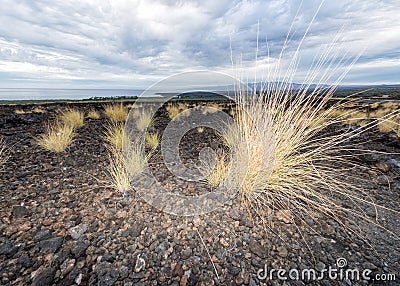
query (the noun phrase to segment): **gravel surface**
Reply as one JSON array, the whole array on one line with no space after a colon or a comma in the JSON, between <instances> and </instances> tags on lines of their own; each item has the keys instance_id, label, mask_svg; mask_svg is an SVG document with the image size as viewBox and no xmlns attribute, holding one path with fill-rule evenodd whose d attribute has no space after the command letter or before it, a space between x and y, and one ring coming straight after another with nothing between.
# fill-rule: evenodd
<instances>
[{"instance_id":1,"label":"gravel surface","mask_svg":"<svg viewBox=\"0 0 400 286\"><path fill-rule=\"evenodd\" d=\"M106 121L104 115L98 120L86 119L85 125L77 130L77 137L71 146L61 154L50 153L37 146L34 138L44 131L45 122L53 117L57 110L68 107L76 107L83 110L101 109L101 103L75 104L58 104L43 105L44 113L15 114L16 108L31 112L35 106L0 106L0 132L10 149L10 158L0 172L0 283L5 285L253 285L381 285L377 281L328 279L327 275L321 281L294 280L282 281L273 273L274 279L264 278L265 270L277 269L315 269L319 274L329 268L337 268L338 259L346 259L346 265L343 269L368 269L372 271L371 277L376 274L395 274L397 281L387 282L383 285L400 285L400 241L390 233L400 234L400 140L393 134L380 134L372 130L362 136L366 148L394 154L366 154L363 159L364 168L359 169L365 179L363 187L376 202L398 212L380 210L377 222L383 228L361 220L354 222L347 220L346 230L335 221L314 213L302 221L298 221L295 214L285 210L278 210L270 214L268 230L238 197L210 214L192 217L173 216L153 208L132 191L124 198L107 186L107 150L101 137ZM187 164L196 164L198 150L216 140L210 140L215 134L206 128L202 134L192 130L185 136L182 145L182 157ZM156 155L152 167L155 173L170 189L187 194L197 194L208 191L206 184L195 185L173 178ZM168 120L165 112L160 112L155 128L160 130ZM376 219L374 209L365 209L366 216Z\"/></svg>"}]
</instances>

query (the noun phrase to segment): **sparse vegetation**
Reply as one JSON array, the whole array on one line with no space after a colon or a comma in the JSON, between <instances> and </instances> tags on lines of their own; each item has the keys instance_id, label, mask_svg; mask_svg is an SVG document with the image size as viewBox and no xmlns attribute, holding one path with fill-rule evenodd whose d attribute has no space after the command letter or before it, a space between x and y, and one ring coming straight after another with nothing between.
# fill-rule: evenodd
<instances>
[{"instance_id":1,"label":"sparse vegetation","mask_svg":"<svg viewBox=\"0 0 400 286\"><path fill-rule=\"evenodd\" d=\"M4 139L0 137L0 167L7 161L6 146Z\"/></svg>"},{"instance_id":2,"label":"sparse vegetation","mask_svg":"<svg viewBox=\"0 0 400 286\"><path fill-rule=\"evenodd\" d=\"M158 133L146 133L145 138L147 143L151 148L155 148L159 145L160 141L160 137Z\"/></svg>"},{"instance_id":3,"label":"sparse vegetation","mask_svg":"<svg viewBox=\"0 0 400 286\"><path fill-rule=\"evenodd\" d=\"M149 110L143 109L139 111L138 112L135 118L136 119L135 124L137 129L141 131L142 131L148 127L152 126L154 123L154 119L152 114Z\"/></svg>"},{"instance_id":4,"label":"sparse vegetation","mask_svg":"<svg viewBox=\"0 0 400 286\"><path fill-rule=\"evenodd\" d=\"M88 118L95 120L100 118L100 113L96 110L90 110L88 113Z\"/></svg>"},{"instance_id":5,"label":"sparse vegetation","mask_svg":"<svg viewBox=\"0 0 400 286\"><path fill-rule=\"evenodd\" d=\"M126 164L125 159L121 151L116 149L110 148L109 151L109 165L108 169L110 176L110 187L119 192L125 195L128 190L129 190L130 186L129 175L126 168Z\"/></svg>"},{"instance_id":6,"label":"sparse vegetation","mask_svg":"<svg viewBox=\"0 0 400 286\"><path fill-rule=\"evenodd\" d=\"M70 145L73 140L74 136L74 130L73 126L61 121L57 121L48 125L45 133L36 138L37 143L46 150L58 153L62 152Z\"/></svg>"},{"instance_id":7,"label":"sparse vegetation","mask_svg":"<svg viewBox=\"0 0 400 286\"><path fill-rule=\"evenodd\" d=\"M26 112L22 109L16 109L15 112L16 114L21 115L26 114Z\"/></svg>"},{"instance_id":8,"label":"sparse vegetation","mask_svg":"<svg viewBox=\"0 0 400 286\"><path fill-rule=\"evenodd\" d=\"M103 135L103 138L107 144L114 148L118 150L122 150L128 147L130 143L130 137L125 130L124 124L120 122L118 123L112 123L108 124L105 131Z\"/></svg>"},{"instance_id":9,"label":"sparse vegetation","mask_svg":"<svg viewBox=\"0 0 400 286\"><path fill-rule=\"evenodd\" d=\"M39 114L44 113L45 113L45 110L43 108L39 107L35 107L33 110L34 113L41 113Z\"/></svg>"},{"instance_id":10,"label":"sparse vegetation","mask_svg":"<svg viewBox=\"0 0 400 286\"><path fill-rule=\"evenodd\" d=\"M116 123L121 122L125 122L128 116L129 111L128 110L122 103L118 104L109 104L104 106L104 111L106 115L112 122Z\"/></svg>"},{"instance_id":11,"label":"sparse vegetation","mask_svg":"<svg viewBox=\"0 0 400 286\"><path fill-rule=\"evenodd\" d=\"M141 141L137 140L128 146L126 150L122 151L111 146L109 148L109 159L110 163L109 168L109 172L111 177L111 181L110 186L114 189L120 192L125 196L130 187L130 178L133 176L139 175L144 169L152 153L145 155L144 151L144 147Z\"/></svg>"},{"instance_id":12,"label":"sparse vegetation","mask_svg":"<svg viewBox=\"0 0 400 286\"><path fill-rule=\"evenodd\" d=\"M231 164L226 155L221 155L216 161L213 165L207 167L208 170L213 169L208 174L206 177L207 181L210 185L214 187L225 184L224 181L226 178L228 174L228 172L231 166ZM211 167L214 165L214 168Z\"/></svg>"},{"instance_id":13,"label":"sparse vegetation","mask_svg":"<svg viewBox=\"0 0 400 286\"><path fill-rule=\"evenodd\" d=\"M172 105L168 105L167 104L166 109L168 113L169 118L172 119L176 117L181 111L179 107L180 106L178 106L174 104L170 104Z\"/></svg>"},{"instance_id":14,"label":"sparse vegetation","mask_svg":"<svg viewBox=\"0 0 400 286\"><path fill-rule=\"evenodd\" d=\"M204 127L198 127L197 130L198 133L203 133L204 131Z\"/></svg>"},{"instance_id":15,"label":"sparse vegetation","mask_svg":"<svg viewBox=\"0 0 400 286\"><path fill-rule=\"evenodd\" d=\"M84 113L76 109L70 109L60 113L59 117L65 124L70 126L73 128L82 127L84 124Z\"/></svg>"}]
</instances>

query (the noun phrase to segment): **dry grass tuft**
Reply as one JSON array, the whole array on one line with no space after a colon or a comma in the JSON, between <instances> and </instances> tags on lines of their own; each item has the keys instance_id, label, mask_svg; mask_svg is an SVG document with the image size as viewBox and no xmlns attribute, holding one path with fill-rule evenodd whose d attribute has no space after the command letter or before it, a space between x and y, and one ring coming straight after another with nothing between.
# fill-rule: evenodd
<instances>
[{"instance_id":1,"label":"dry grass tuft","mask_svg":"<svg viewBox=\"0 0 400 286\"><path fill-rule=\"evenodd\" d=\"M223 185L226 178L227 178L228 172L231 167L231 165L230 161L227 156L223 154L223 155L219 156L215 163L210 166L206 166L206 170L209 170L208 175L207 173L206 179L209 184L214 187L216 187L220 185Z\"/></svg>"},{"instance_id":2,"label":"dry grass tuft","mask_svg":"<svg viewBox=\"0 0 400 286\"><path fill-rule=\"evenodd\" d=\"M327 107L336 87L332 86L328 88L318 86L310 91L306 84L302 89L292 90L290 85L267 84L276 80L270 78L260 91L238 91L236 100L238 104L234 113L235 124L228 125L221 135L231 152L230 170L227 174L226 158L220 157L213 170L207 172L214 176L209 178L210 185L220 184L237 189L244 200L264 222L268 222L270 210L289 210L302 222L313 213L332 218L344 226L346 221L362 219L376 225L376 221L366 216L359 204L374 210L381 208L371 198L345 176L350 170L360 168L351 158L358 152L351 144L351 138L360 133L363 129L344 129L334 128L344 119L359 124L368 117L363 111L347 112L340 103ZM342 152L351 150L350 154ZM347 212L348 216L342 214Z\"/></svg>"},{"instance_id":3,"label":"dry grass tuft","mask_svg":"<svg viewBox=\"0 0 400 286\"><path fill-rule=\"evenodd\" d=\"M96 110L90 110L88 113L88 118L93 119L95 120L100 118L100 113Z\"/></svg>"},{"instance_id":4,"label":"dry grass tuft","mask_svg":"<svg viewBox=\"0 0 400 286\"><path fill-rule=\"evenodd\" d=\"M43 134L36 138L37 144L49 151L58 153L62 152L70 145L73 140L74 136L74 128L70 125L60 121L55 121L57 122L47 125L47 131Z\"/></svg>"},{"instance_id":5,"label":"dry grass tuft","mask_svg":"<svg viewBox=\"0 0 400 286\"><path fill-rule=\"evenodd\" d=\"M176 117L181 111L180 107L177 105L173 104L165 106L167 111L168 111L168 115L170 119L172 119Z\"/></svg>"},{"instance_id":6,"label":"dry grass tuft","mask_svg":"<svg viewBox=\"0 0 400 286\"><path fill-rule=\"evenodd\" d=\"M154 119L151 111L144 109L143 109L139 111L138 110L135 116L136 120L135 123L136 127L139 131L143 131L144 130L148 127L152 126L154 123Z\"/></svg>"},{"instance_id":7,"label":"dry grass tuft","mask_svg":"<svg viewBox=\"0 0 400 286\"><path fill-rule=\"evenodd\" d=\"M379 119L377 125L380 132L385 133L389 133L393 131L395 132L398 130L399 124L392 119Z\"/></svg>"},{"instance_id":8,"label":"dry grass tuft","mask_svg":"<svg viewBox=\"0 0 400 286\"><path fill-rule=\"evenodd\" d=\"M137 139L136 141L132 143L124 153L125 163L125 167L129 176L130 177L139 175L144 169L152 154L151 152L146 155L144 151L144 146L142 141L140 141L140 143Z\"/></svg>"},{"instance_id":9,"label":"dry grass tuft","mask_svg":"<svg viewBox=\"0 0 400 286\"><path fill-rule=\"evenodd\" d=\"M35 107L33 110L34 113L45 113L45 110L43 108L39 107Z\"/></svg>"},{"instance_id":10,"label":"dry grass tuft","mask_svg":"<svg viewBox=\"0 0 400 286\"><path fill-rule=\"evenodd\" d=\"M106 126L106 129L102 137L105 142L113 148L117 149L118 150L122 150L128 147L130 143L130 137L125 130L124 124L122 123L111 123Z\"/></svg>"},{"instance_id":11,"label":"dry grass tuft","mask_svg":"<svg viewBox=\"0 0 400 286\"><path fill-rule=\"evenodd\" d=\"M26 112L22 109L16 109L15 112L15 114L22 115L28 113Z\"/></svg>"},{"instance_id":12,"label":"dry grass tuft","mask_svg":"<svg viewBox=\"0 0 400 286\"><path fill-rule=\"evenodd\" d=\"M73 128L82 127L84 124L84 113L76 109L70 109L60 113L59 117L65 124L70 126Z\"/></svg>"},{"instance_id":13,"label":"dry grass tuft","mask_svg":"<svg viewBox=\"0 0 400 286\"><path fill-rule=\"evenodd\" d=\"M204 131L204 127L198 127L197 130L198 133L203 133Z\"/></svg>"},{"instance_id":14,"label":"dry grass tuft","mask_svg":"<svg viewBox=\"0 0 400 286\"><path fill-rule=\"evenodd\" d=\"M110 182L109 186L115 190L123 194L126 194L130 187L129 175L127 171L126 166L125 159L122 152L119 150L113 149L111 148L109 152L109 165L108 169L110 176Z\"/></svg>"},{"instance_id":15,"label":"dry grass tuft","mask_svg":"<svg viewBox=\"0 0 400 286\"><path fill-rule=\"evenodd\" d=\"M145 135L145 139L149 146L154 149L155 148L160 144L160 137L158 133L148 133Z\"/></svg>"},{"instance_id":16,"label":"dry grass tuft","mask_svg":"<svg viewBox=\"0 0 400 286\"><path fill-rule=\"evenodd\" d=\"M135 141L130 143L127 149L123 151L109 146L109 159L110 163L109 168L109 173L111 178L110 187L121 193L126 196L128 190L131 188L130 183L130 178L133 176L139 175L144 169L147 163L150 158L151 154L145 155L144 151L144 147L142 141Z\"/></svg>"},{"instance_id":17,"label":"dry grass tuft","mask_svg":"<svg viewBox=\"0 0 400 286\"><path fill-rule=\"evenodd\" d=\"M5 142L3 138L0 138L0 167L6 162L8 158L7 153L6 149L7 150Z\"/></svg>"},{"instance_id":18,"label":"dry grass tuft","mask_svg":"<svg viewBox=\"0 0 400 286\"><path fill-rule=\"evenodd\" d=\"M121 122L125 122L128 116L129 111L128 110L122 103L118 104L109 104L104 106L104 111L106 115L112 122L116 123Z\"/></svg>"}]
</instances>

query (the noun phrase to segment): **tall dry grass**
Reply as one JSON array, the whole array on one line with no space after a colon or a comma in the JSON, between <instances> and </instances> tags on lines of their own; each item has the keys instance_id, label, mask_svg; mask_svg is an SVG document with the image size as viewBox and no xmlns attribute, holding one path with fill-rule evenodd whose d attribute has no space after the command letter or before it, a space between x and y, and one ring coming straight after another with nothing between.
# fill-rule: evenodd
<instances>
[{"instance_id":1,"label":"tall dry grass","mask_svg":"<svg viewBox=\"0 0 400 286\"><path fill-rule=\"evenodd\" d=\"M93 119L95 120L100 118L100 113L96 110L93 109L89 111L87 115L89 117L87 118Z\"/></svg>"},{"instance_id":2,"label":"tall dry grass","mask_svg":"<svg viewBox=\"0 0 400 286\"><path fill-rule=\"evenodd\" d=\"M336 88L355 60L341 58L339 50L334 50L335 45L330 45L315 61L315 65L310 68L308 75L299 89L293 89L290 83L294 81L298 62L296 53L287 68L278 67L268 71L261 88L244 89L238 86L236 93L237 105L233 113L236 124L227 125L221 135L232 153L229 172L224 169L226 158L219 158L216 164L209 164L215 169L207 171L223 174L224 178L219 178L210 182L211 186L218 183L238 190L245 203L267 223L271 210L287 209L299 220L305 222L305 218L314 213L332 218L344 226L347 219L355 221L362 219L373 224L377 224L375 220L365 215L364 207L375 210L386 209L375 202L358 184L363 183L362 178L349 180L348 175L355 176L351 170L356 170L361 167L353 160L358 154L357 147L352 146L352 138L371 127L371 124L355 129L334 128L344 120L349 120L346 114L341 113L344 106L341 102L328 106ZM365 114L358 113L354 119L357 123ZM312 87L311 82L319 82L316 87Z\"/></svg>"},{"instance_id":3,"label":"tall dry grass","mask_svg":"<svg viewBox=\"0 0 400 286\"><path fill-rule=\"evenodd\" d=\"M58 118L64 122L67 125L72 126L70 127L75 128L82 127L84 124L84 113L76 109L69 109L64 111L63 111L59 114Z\"/></svg>"},{"instance_id":4,"label":"tall dry grass","mask_svg":"<svg viewBox=\"0 0 400 286\"><path fill-rule=\"evenodd\" d=\"M118 150L122 150L127 148L129 146L131 139L128 133L126 132L125 127L123 123L119 122L120 123L111 123L107 125L104 133L102 137L105 142L110 146Z\"/></svg>"},{"instance_id":5,"label":"tall dry grass","mask_svg":"<svg viewBox=\"0 0 400 286\"><path fill-rule=\"evenodd\" d=\"M140 110L137 110L137 112L135 112L133 116L135 117L135 124L136 128L140 131L144 131L146 128L151 126L154 124L155 120L151 111L144 108Z\"/></svg>"},{"instance_id":6,"label":"tall dry grass","mask_svg":"<svg viewBox=\"0 0 400 286\"><path fill-rule=\"evenodd\" d=\"M118 104L108 104L104 106L104 112L109 119L114 123L123 122L127 119L129 111L128 110L122 103Z\"/></svg>"},{"instance_id":7,"label":"tall dry grass","mask_svg":"<svg viewBox=\"0 0 400 286\"><path fill-rule=\"evenodd\" d=\"M49 123L44 134L39 135L36 139L37 144L45 149L49 151L58 153L62 152L70 145L73 140L74 136L74 130L73 126L64 122L58 120L52 123Z\"/></svg>"},{"instance_id":8,"label":"tall dry grass","mask_svg":"<svg viewBox=\"0 0 400 286\"><path fill-rule=\"evenodd\" d=\"M8 158L6 149L7 151L6 145L4 139L0 137L0 168L3 164L4 165Z\"/></svg>"},{"instance_id":9,"label":"tall dry grass","mask_svg":"<svg viewBox=\"0 0 400 286\"><path fill-rule=\"evenodd\" d=\"M131 187L130 178L140 174L144 169L151 156L151 152L145 155L144 145L142 140L133 140L124 150L118 149L112 146L108 146L109 160L109 166L110 182L109 186L115 190L123 194L125 198L127 194Z\"/></svg>"}]
</instances>

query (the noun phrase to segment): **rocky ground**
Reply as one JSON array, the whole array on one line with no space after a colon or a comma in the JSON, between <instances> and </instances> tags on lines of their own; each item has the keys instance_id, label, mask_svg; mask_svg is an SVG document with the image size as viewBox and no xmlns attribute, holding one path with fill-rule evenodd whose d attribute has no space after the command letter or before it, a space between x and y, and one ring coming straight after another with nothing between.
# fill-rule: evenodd
<instances>
[{"instance_id":1,"label":"rocky ground","mask_svg":"<svg viewBox=\"0 0 400 286\"><path fill-rule=\"evenodd\" d=\"M42 150L35 142L35 137L44 131L45 122L53 117L57 109L66 108L65 104L42 105L44 113L31 112L35 106L0 106L0 132L9 147L10 158L1 170L0 179L0 283L6 285L237 285L381 285L379 281L326 279L318 281L297 280L280 280L273 274L274 279L264 279L265 269L314 269L319 273L330 267L335 268L339 258L347 259L345 269L370 269L373 274L395 274L397 281L387 282L383 285L400 285L400 241L390 233L400 235L400 140L393 134L380 134L373 130L363 135L365 148L393 154L375 153L364 156L364 167L358 170L365 180L363 188L377 203L395 211L380 209L376 222L382 227L356 219L346 225L347 232L336 222L315 213L300 223L294 223L291 218L296 215L281 210L270 216L269 231L245 207L238 198L211 214L193 217L181 217L166 214L150 206L133 193L127 198L109 188L107 182L107 151L101 137L106 120L103 115L99 120L86 119L85 125L79 129L76 139L66 151L59 155ZM68 105L84 110L101 109L101 103L79 104ZM185 139L189 142L201 142L198 136L209 137L207 130L201 134L193 132ZM190 186L183 182L176 182L174 187L187 190ZM374 209L366 209L366 216L375 220ZM29 112L24 114L15 114L16 108ZM190 146L189 152L195 153Z\"/></svg>"}]
</instances>

